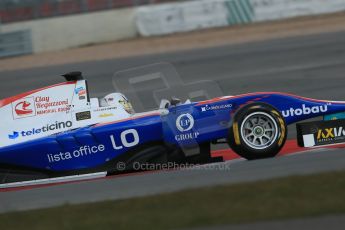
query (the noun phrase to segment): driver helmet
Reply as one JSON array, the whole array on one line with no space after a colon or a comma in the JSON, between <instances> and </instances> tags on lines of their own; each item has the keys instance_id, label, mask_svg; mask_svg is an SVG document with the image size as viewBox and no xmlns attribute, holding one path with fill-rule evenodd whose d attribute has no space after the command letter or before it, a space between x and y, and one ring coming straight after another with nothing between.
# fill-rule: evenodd
<instances>
[{"instance_id":1,"label":"driver helmet","mask_svg":"<svg viewBox=\"0 0 345 230\"><path fill-rule=\"evenodd\" d=\"M134 110L130 102L129 101L123 94L119 93L112 93L107 95L101 100L101 106L116 106L124 108L124 110L130 114L134 114Z\"/></svg>"}]
</instances>

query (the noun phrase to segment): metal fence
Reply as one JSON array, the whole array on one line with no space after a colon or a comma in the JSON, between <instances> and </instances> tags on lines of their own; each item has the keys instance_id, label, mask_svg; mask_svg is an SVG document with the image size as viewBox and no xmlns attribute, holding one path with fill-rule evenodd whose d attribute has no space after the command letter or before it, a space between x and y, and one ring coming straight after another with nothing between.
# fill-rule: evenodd
<instances>
[{"instance_id":1,"label":"metal fence","mask_svg":"<svg viewBox=\"0 0 345 230\"><path fill-rule=\"evenodd\" d=\"M5 33L0 33L0 58L3 57L13 56L17 55L30 54L32 53L32 46L31 31L29 30L24 30L22 31L11 32Z\"/></svg>"},{"instance_id":2,"label":"metal fence","mask_svg":"<svg viewBox=\"0 0 345 230\"><path fill-rule=\"evenodd\" d=\"M2 23L6 23L20 21L28 20L51 17L74 14L98 11L103 10L126 7L136 6L148 4L152 4L175 1L184 1L182 0L0 0L0 19Z\"/></svg>"}]
</instances>

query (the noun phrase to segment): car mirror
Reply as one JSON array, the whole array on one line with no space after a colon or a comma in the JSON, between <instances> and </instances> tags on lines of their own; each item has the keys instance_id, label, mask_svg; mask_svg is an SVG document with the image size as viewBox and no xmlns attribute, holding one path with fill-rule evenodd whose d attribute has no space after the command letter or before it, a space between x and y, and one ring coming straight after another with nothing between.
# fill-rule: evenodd
<instances>
[{"instance_id":1,"label":"car mirror","mask_svg":"<svg viewBox=\"0 0 345 230\"><path fill-rule=\"evenodd\" d=\"M173 97L172 97L170 101L171 105L174 106L175 106L181 103L181 100L177 98Z\"/></svg>"},{"instance_id":2,"label":"car mirror","mask_svg":"<svg viewBox=\"0 0 345 230\"><path fill-rule=\"evenodd\" d=\"M164 99L162 99L159 107L161 109L168 109L170 105L170 102L168 100Z\"/></svg>"}]
</instances>

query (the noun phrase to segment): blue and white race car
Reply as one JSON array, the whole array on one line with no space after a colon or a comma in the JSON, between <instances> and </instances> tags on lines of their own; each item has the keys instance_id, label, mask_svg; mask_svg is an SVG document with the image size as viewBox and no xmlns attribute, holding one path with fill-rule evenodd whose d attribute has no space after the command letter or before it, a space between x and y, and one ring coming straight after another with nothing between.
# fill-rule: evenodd
<instances>
[{"instance_id":1,"label":"blue and white race car","mask_svg":"<svg viewBox=\"0 0 345 230\"><path fill-rule=\"evenodd\" d=\"M322 124L329 124L328 128L314 123L308 126L299 126L299 143L304 146L311 147L322 144L337 143L345 134L341 125L326 122L334 122L339 113L345 112L345 102L316 100L283 93L269 92L252 93L234 96L226 96L198 102L187 101L183 104L177 99L163 100L159 109L143 113L135 113L129 100L120 93L113 93L101 98L90 98L87 83L79 72L64 74L65 82L17 95L0 101L1 128L0 143L0 172L18 175L32 175L52 177L102 171L111 173L128 172L134 170L134 164L142 164L151 163L158 164L170 162L178 163L204 163L218 161L212 158L210 152L210 143L220 143L223 139L239 155L250 160L276 156L283 146L287 137L287 125L320 116L332 115ZM116 166L119 162L123 163L120 171Z\"/></svg>"}]
</instances>

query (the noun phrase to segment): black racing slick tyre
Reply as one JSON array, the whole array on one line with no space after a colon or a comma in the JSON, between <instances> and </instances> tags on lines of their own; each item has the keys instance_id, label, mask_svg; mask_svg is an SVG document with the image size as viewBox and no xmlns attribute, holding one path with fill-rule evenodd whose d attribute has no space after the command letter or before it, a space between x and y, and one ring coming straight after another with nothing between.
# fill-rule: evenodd
<instances>
[{"instance_id":1,"label":"black racing slick tyre","mask_svg":"<svg viewBox=\"0 0 345 230\"><path fill-rule=\"evenodd\" d=\"M249 160L268 158L276 156L284 145L287 137L287 129L285 121L280 112L270 105L263 103L254 103L245 106L238 111L236 113L233 118L233 123L229 130L229 139L228 141L231 148L239 155Z\"/></svg>"}]
</instances>

